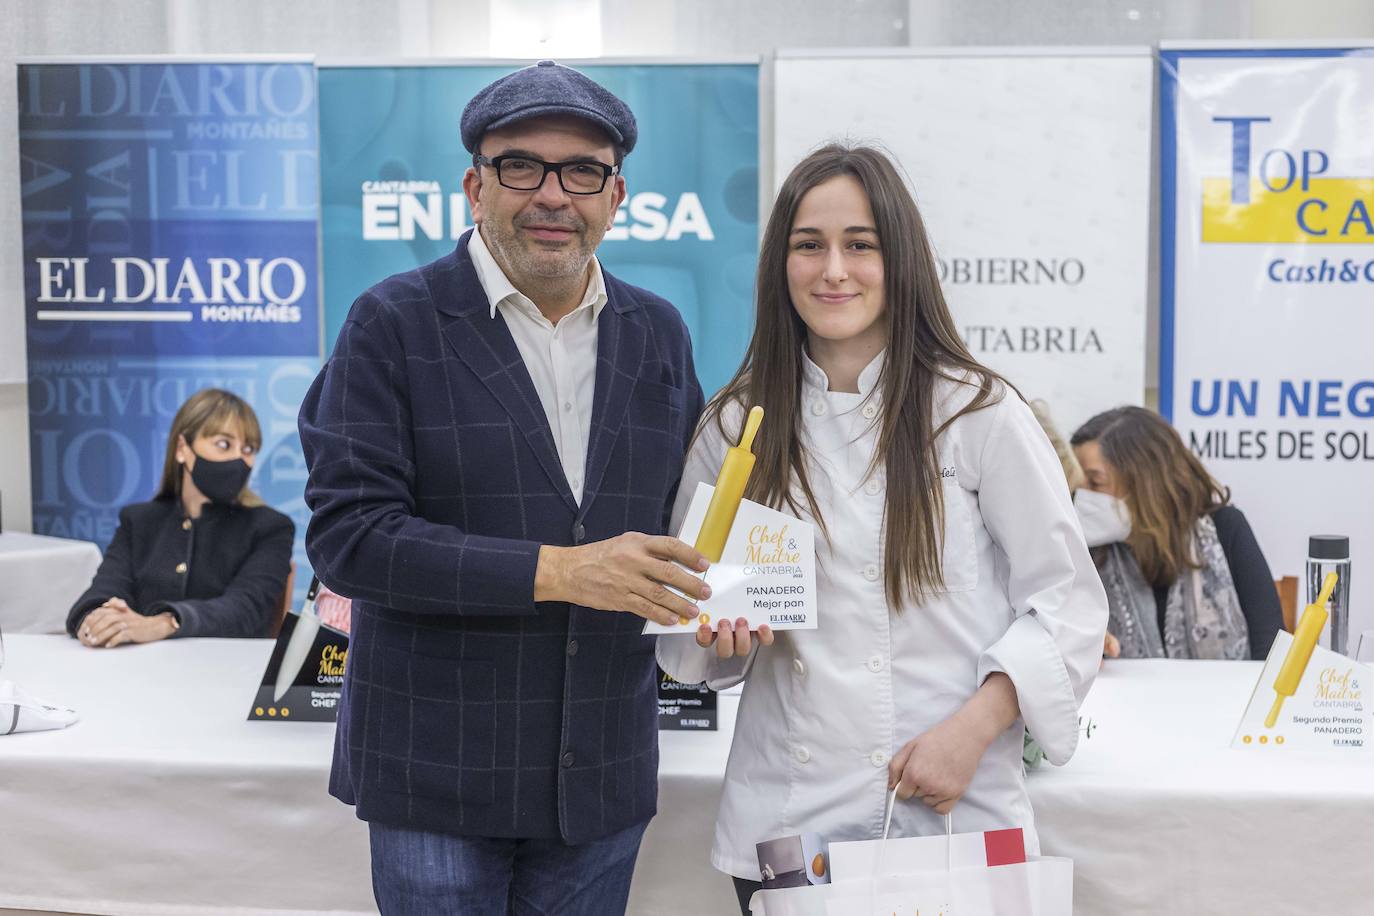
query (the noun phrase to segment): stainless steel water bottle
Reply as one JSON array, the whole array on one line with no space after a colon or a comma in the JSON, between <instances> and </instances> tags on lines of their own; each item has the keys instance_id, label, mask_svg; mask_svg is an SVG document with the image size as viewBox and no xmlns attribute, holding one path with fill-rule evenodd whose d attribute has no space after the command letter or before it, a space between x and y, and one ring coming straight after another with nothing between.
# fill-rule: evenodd
<instances>
[{"instance_id":1,"label":"stainless steel water bottle","mask_svg":"<svg viewBox=\"0 0 1374 916\"><path fill-rule=\"evenodd\" d=\"M1346 655L1348 646L1351 563L1348 537L1335 535L1310 536L1308 555L1306 563L1307 603L1315 602L1327 573L1336 572L1339 581L1327 605L1329 620L1319 639L1319 644L1339 654Z\"/></svg>"}]
</instances>

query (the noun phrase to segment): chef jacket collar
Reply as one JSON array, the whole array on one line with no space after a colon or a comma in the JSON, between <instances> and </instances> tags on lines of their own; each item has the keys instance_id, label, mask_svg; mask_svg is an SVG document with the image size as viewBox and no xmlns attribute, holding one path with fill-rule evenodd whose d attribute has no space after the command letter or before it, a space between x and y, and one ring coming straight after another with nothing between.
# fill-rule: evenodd
<instances>
[{"instance_id":1,"label":"chef jacket collar","mask_svg":"<svg viewBox=\"0 0 1374 916\"><path fill-rule=\"evenodd\" d=\"M885 349L876 355L860 374L858 381L859 393L865 402L881 403L880 394L875 391L885 360ZM825 372L815 363L804 348L803 353L803 381L806 393L814 395L827 393L829 389L829 379Z\"/></svg>"}]
</instances>

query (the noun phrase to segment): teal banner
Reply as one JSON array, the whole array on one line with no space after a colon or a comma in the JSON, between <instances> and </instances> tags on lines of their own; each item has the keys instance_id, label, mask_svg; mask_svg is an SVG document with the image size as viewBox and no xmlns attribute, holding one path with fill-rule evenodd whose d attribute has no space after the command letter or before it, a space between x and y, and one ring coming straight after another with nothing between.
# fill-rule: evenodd
<instances>
[{"instance_id":1,"label":"teal banner","mask_svg":"<svg viewBox=\"0 0 1374 916\"><path fill-rule=\"evenodd\" d=\"M598 253L607 271L669 299L684 316L693 337L698 375L708 395L723 385L738 367L752 327L752 292L758 240L758 66L754 64L593 65L581 69L628 103L639 121L639 143L624 164L629 196ZM477 90L514 68L486 66L320 68L319 72L325 327L325 349L328 354L355 297L381 279L447 254L471 224L460 182L472 159L460 143L458 125L462 110Z\"/></svg>"}]
</instances>

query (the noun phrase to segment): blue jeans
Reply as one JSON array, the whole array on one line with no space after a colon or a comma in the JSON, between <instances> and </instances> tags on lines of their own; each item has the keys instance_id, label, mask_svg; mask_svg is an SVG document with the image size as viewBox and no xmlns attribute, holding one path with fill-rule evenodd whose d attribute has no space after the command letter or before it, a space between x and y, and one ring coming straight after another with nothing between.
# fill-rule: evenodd
<instances>
[{"instance_id":1,"label":"blue jeans","mask_svg":"<svg viewBox=\"0 0 1374 916\"><path fill-rule=\"evenodd\" d=\"M605 916L624 912L640 842L647 824L638 825L585 845L570 846L558 839L509 839L454 836L369 823L374 894L382 916L553 916Z\"/></svg>"}]
</instances>

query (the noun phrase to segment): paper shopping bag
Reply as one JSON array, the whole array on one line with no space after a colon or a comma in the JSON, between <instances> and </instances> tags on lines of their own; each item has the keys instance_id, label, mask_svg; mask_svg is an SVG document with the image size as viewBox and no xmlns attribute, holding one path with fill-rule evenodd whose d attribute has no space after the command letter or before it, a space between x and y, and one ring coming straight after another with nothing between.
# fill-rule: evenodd
<instances>
[{"instance_id":1,"label":"paper shopping bag","mask_svg":"<svg viewBox=\"0 0 1374 916\"><path fill-rule=\"evenodd\" d=\"M752 916L1072 916L1072 860L1034 856L1019 864L924 871L810 887L762 890L751 899Z\"/></svg>"},{"instance_id":2,"label":"paper shopping bag","mask_svg":"<svg viewBox=\"0 0 1374 916\"><path fill-rule=\"evenodd\" d=\"M860 880L939 869L988 867L1023 863L1027 860L1021 827L977 832L955 833L949 836L930 836L831 843L829 849L832 881Z\"/></svg>"}]
</instances>

